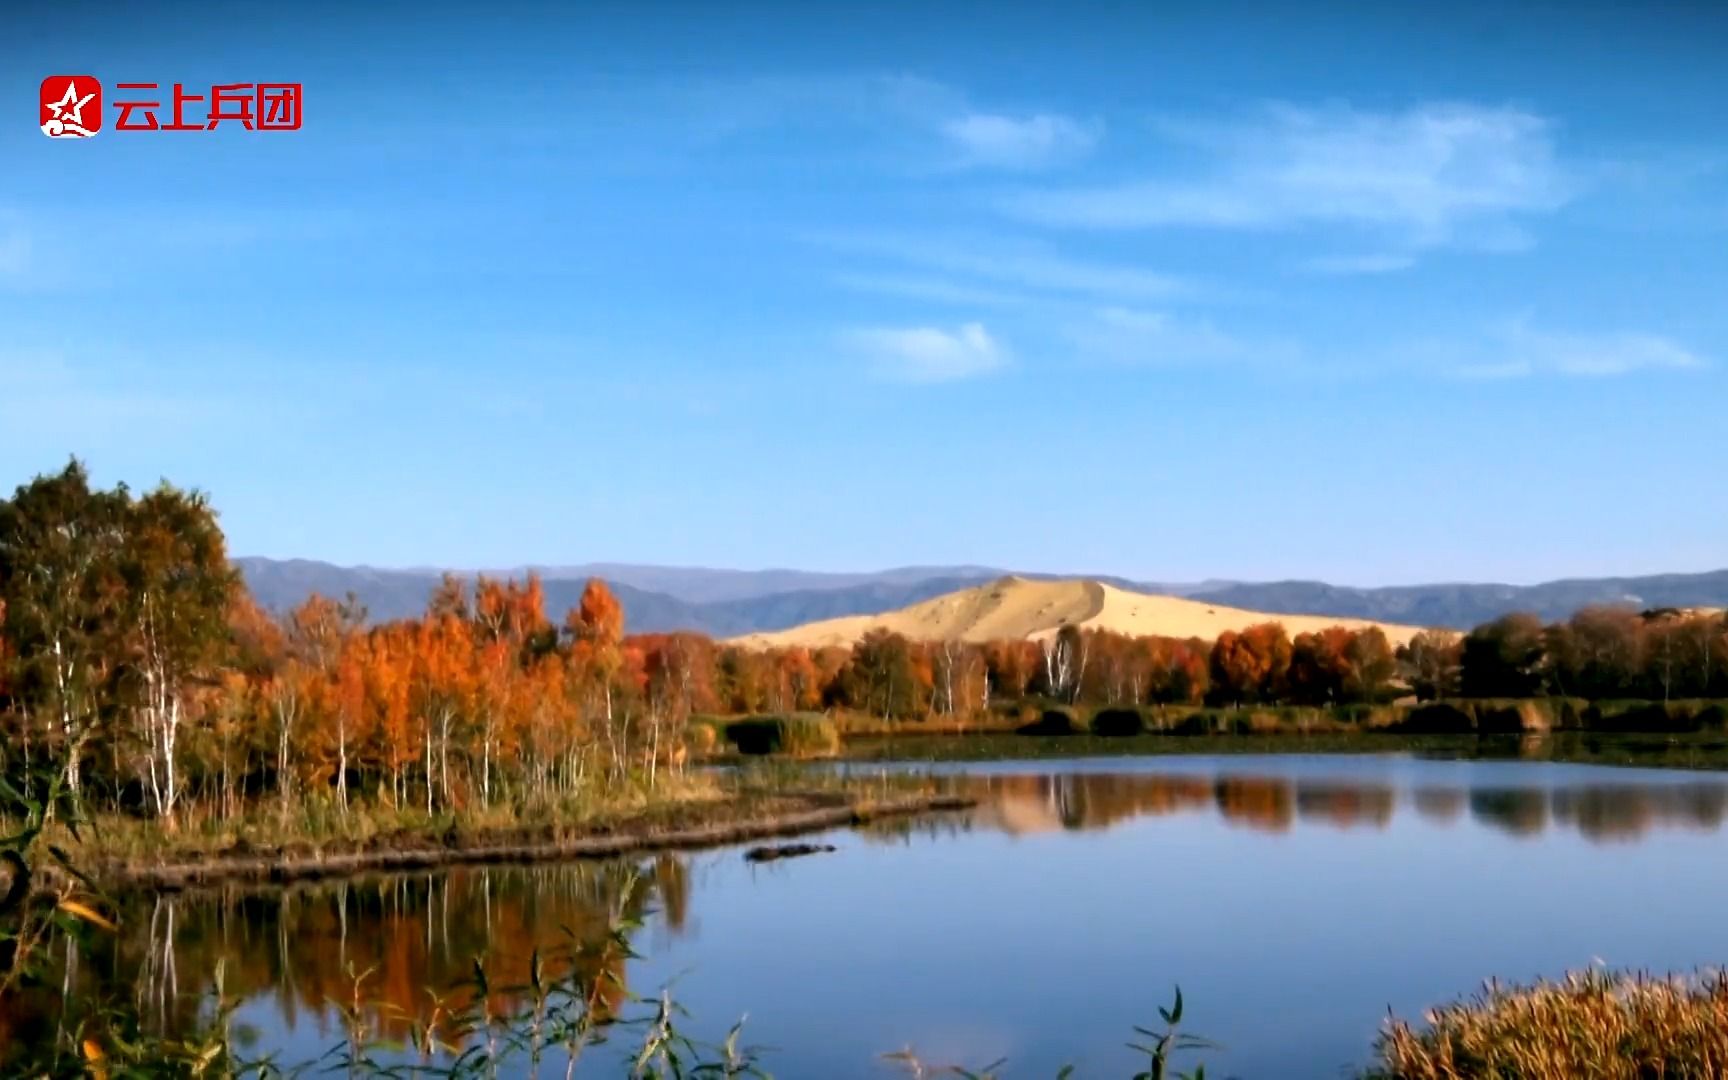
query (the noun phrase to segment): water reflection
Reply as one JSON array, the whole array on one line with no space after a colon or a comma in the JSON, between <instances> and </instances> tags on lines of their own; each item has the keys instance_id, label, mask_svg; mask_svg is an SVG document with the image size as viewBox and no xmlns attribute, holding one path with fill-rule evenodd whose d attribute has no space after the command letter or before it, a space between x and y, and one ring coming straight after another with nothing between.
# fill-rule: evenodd
<instances>
[{"instance_id":1,"label":"water reflection","mask_svg":"<svg viewBox=\"0 0 1728 1080\"><path fill-rule=\"evenodd\" d=\"M335 1018L342 1008L358 1008L369 1032L400 1042L433 1020L476 1004L475 961L484 958L493 1014L513 1014L525 1007L532 959L539 956L547 981L573 979L602 1022L614 1014L630 992L624 957L608 929L657 911L656 926L675 936L683 931L688 912L690 886L686 864L670 854L646 863L611 862L522 867L457 868L425 874L380 876L279 890L244 888L130 897L120 907L121 934L94 939L87 955L68 937L52 943L55 977L0 1004L0 1048L51 1035L62 1038L96 1007L124 1006L148 1032L170 1036L190 1034L209 1013L220 970L224 995L233 1000L269 1003L282 1032L303 1032L307 1049L316 1054L343 1037Z\"/></svg>"},{"instance_id":2,"label":"water reflection","mask_svg":"<svg viewBox=\"0 0 1728 1080\"><path fill-rule=\"evenodd\" d=\"M1720 961L1695 950L1716 924L1711 883L1722 875L1719 848L1687 837L1720 830L1728 810L1728 776L1546 763L1254 756L989 763L944 771L980 801L972 812L883 822L839 838L840 852L756 868L731 851L645 860L473 868L301 886L131 897L122 903L120 935L92 939L87 953L65 938L54 942L52 976L0 1006L0 1048L64 1036L99 1002L123 1002L149 1031L173 1036L193 1028L219 975L257 1033L254 1050L306 1062L342 1040L341 1011L359 1002L369 1030L395 1039L472 1000L472 962L485 957L495 1013L519 1009L536 952L552 978L574 977L605 1014L621 1009L628 989L650 994L677 978L695 1016L726 1024L749 1010L779 1075L845 1075L933 1024L1021 1033L978 1052L979 1062L1014 1051L1030 1076L1092 1046L1114 1046L1140 1016L1137 986L1148 969L1208 1000L1207 1032L1228 1043L1240 1076L1277 1076L1281 1040L1310 1039L1333 1064L1365 1050L1389 999L1416 1010L1497 974L1562 971L1600 955L1639 965ZM1276 1038L1255 1034L1291 1007L1279 988L1291 979L1313 981L1315 1011ZM1053 1002L1045 984L1019 978L1025 968L1084 971L1089 992ZM1393 881L1405 893L1371 919L1339 922L1332 913ZM1696 884L1653 921L1641 883L1655 873ZM1245 931L1243 897L1280 896L1287 923ZM636 961L615 949L606 929L620 918L646 922ZM1514 902L1487 924L1475 915L1484 873ZM1114 921L1095 919L1102 889L1133 898ZM1146 867L1180 865L1181 890ZM1523 902L1541 896L1588 897L1562 905ZM1094 1015L1097 1000L1116 1002L1120 1012Z\"/></svg>"},{"instance_id":3,"label":"water reflection","mask_svg":"<svg viewBox=\"0 0 1728 1080\"><path fill-rule=\"evenodd\" d=\"M1728 782L1706 778L1657 783L1599 781L1511 784L1496 781L1447 785L1426 784L1403 790L1384 779L1288 776L1229 771L1207 776L1185 771L1124 773L1092 772L965 776L959 786L981 799L972 824L1013 834L1104 829L1137 818L1187 813L1214 814L1230 825L1271 833L1287 832L1297 824L1340 829L1385 829L1405 805L1431 826L1454 826L1467 814L1471 820L1514 836L1537 836L1550 829L1573 830L1592 842L1635 840L1652 830L1666 828L1717 829L1728 814Z\"/></svg>"}]
</instances>

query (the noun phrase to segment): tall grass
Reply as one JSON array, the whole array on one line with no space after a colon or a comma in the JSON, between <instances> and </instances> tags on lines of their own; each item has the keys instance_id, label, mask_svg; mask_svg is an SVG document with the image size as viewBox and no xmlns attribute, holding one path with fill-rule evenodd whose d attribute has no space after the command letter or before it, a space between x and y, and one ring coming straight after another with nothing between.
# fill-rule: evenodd
<instances>
[{"instance_id":1,"label":"tall grass","mask_svg":"<svg viewBox=\"0 0 1728 1080\"><path fill-rule=\"evenodd\" d=\"M1475 998L1429 1011L1423 1028L1395 1019L1389 1023L1376 1049L1381 1064L1366 1075L1377 1080L1646 1080L1706 1080L1728 1076L1728 975L1718 973L1691 978L1621 977L1597 970L1526 986L1489 985Z\"/></svg>"},{"instance_id":2,"label":"tall grass","mask_svg":"<svg viewBox=\"0 0 1728 1080\"><path fill-rule=\"evenodd\" d=\"M751 755L785 754L795 757L826 757L837 753L840 746L840 734L834 722L820 713L759 714L727 724L725 735L740 753Z\"/></svg>"}]
</instances>

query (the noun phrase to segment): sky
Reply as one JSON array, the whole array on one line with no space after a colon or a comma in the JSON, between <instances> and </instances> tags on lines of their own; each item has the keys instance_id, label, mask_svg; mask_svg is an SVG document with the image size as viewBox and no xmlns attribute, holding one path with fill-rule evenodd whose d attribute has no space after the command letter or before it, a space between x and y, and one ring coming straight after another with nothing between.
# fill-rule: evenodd
<instances>
[{"instance_id":1,"label":"sky","mask_svg":"<svg viewBox=\"0 0 1728 1080\"><path fill-rule=\"evenodd\" d=\"M0 240L0 489L82 457L101 483L194 485L212 495L235 553L385 566L497 567L593 561L844 570L955 562L1164 580L1314 578L1359 585L1696 571L1728 566L1728 303L1728 10L1718 5L1491 4L682 4L642 1L572 5L8 5L1 9ZM304 84L300 131L115 132L115 82ZM32 100L50 74L95 75L109 90L104 130L89 140L43 138Z\"/></svg>"}]
</instances>

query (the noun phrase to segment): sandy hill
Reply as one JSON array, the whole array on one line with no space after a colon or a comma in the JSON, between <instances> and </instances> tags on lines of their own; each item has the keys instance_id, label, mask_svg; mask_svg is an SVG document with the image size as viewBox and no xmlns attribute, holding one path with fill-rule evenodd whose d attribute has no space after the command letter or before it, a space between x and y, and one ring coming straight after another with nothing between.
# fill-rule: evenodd
<instances>
[{"instance_id":1,"label":"sandy hill","mask_svg":"<svg viewBox=\"0 0 1728 1080\"><path fill-rule=\"evenodd\" d=\"M750 634L733 640L754 647L799 645L813 648L854 643L868 630L881 627L915 639L981 642L997 639L1038 639L1057 633L1064 624L1100 628L1127 634L1213 639L1223 632L1269 621L1281 622L1291 636L1339 625L1355 629L1378 624L1394 645L1405 643L1421 628L1417 627L1314 615L1284 615L1244 610L1195 600L1133 592L1092 580L1036 581L1008 576L997 581L949 593L892 612L829 619L775 632Z\"/></svg>"}]
</instances>

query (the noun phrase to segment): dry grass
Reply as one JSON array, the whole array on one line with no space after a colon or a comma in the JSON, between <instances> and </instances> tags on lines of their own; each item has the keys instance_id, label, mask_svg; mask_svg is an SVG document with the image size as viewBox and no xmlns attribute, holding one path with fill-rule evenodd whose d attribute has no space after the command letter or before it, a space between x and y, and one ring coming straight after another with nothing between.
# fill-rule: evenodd
<instances>
[{"instance_id":1,"label":"dry grass","mask_svg":"<svg viewBox=\"0 0 1728 1080\"><path fill-rule=\"evenodd\" d=\"M867 816L885 808L891 812L948 789L945 784L910 774L866 775L804 769L788 762L766 760L737 769L665 775L652 790L638 783L597 786L557 799L508 802L438 814L356 798L345 810L329 800L300 802L285 816L273 805L252 805L239 815L225 818L194 802L171 828L154 819L117 814L98 815L73 837L63 824L50 825L49 840L77 850L82 869L111 884L199 878L224 873L323 876L351 863L356 870L393 865L392 860L429 863L509 856L525 859L602 854L614 847L684 846L709 836L772 834L781 827L831 827L850 814ZM0 819L0 831L14 824Z\"/></svg>"},{"instance_id":2,"label":"dry grass","mask_svg":"<svg viewBox=\"0 0 1728 1080\"><path fill-rule=\"evenodd\" d=\"M1018 709L995 709L981 713L954 715L939 714L915 720L886 720L879 716L851 710L837 710L834 715L835 723L843 737L932 736L947 736L1014 732L1037 717L1037 710L1029 704L1024 712Z\"/></svg>"},{"instance_id":3,"label":"dry grass","mask_svg":"<svg viewBox=\"0 0 1728 1080\"><path fill-rule=\"evenodd\" d=\"M1402 1080L1643 1080L1648 1077L1687 1080L1728 1076L1728 975L1716 973L1688 978L1625 977L1594 971L1529 986L1490 985L1475 998L1430 1011L1423 1029L1393 1019L1377 1047L1381 1066L1369 1076Z\"/></svg>"}]
</instances>

